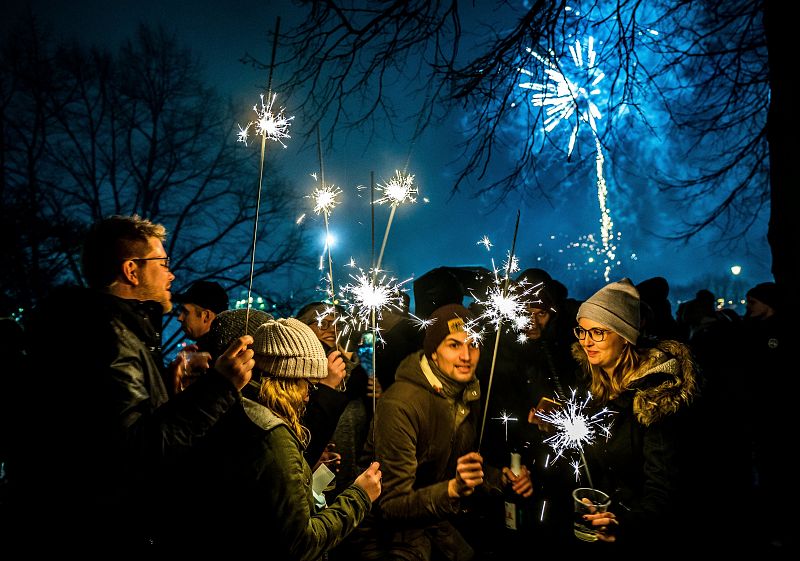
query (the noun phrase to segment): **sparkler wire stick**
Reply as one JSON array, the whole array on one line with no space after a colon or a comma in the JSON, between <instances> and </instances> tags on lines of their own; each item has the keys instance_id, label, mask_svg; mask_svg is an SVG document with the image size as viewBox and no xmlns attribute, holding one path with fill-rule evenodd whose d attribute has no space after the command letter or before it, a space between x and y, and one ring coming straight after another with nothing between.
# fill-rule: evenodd
<instances>
[{"instance_id":1,"label":"sparkler wire stick","mask_svg":"<svg viewBox=\"0 0 800 561\"><path fill-rule=\"evenodd\" d=\"M397 173L398 181L402 181L402 177L408 177L407 173L413 149L422 124L424 111L420 111L415 126L415 127L402 176L399 172ZM396 209L400 202L396 202L391 205L392 206L386 228L377 264L374 265L376 273L380 268L390 229ZM426 94L426 98L423 104L423 108L426 106L430 95L430 91Z\"/></svg>"},{"instance_id":2,"label":"sparkler wire stick","mask_svg":"<svg viewBox=\"0 0 800 561\"><path fill-rule=\"evenodd\" d=\"M380 268L389 233L397 205L392 204L387 224L377 263L374 268L374 271L377 272Z\"/></svg>"},{"instance_id":3,"label":"sparkler wire stick","mask_svg":"<svg viewBox=\"0 0 800 561\"><path fill-rule=\"evenodd\" d=\"M266 140L267 135L265 131L261 133L260 168L259 179L253 230L250 269L248 285L247 303L245 323L245 335L247 334L252 298L252 289L254 274L258 226L263 181ZM270 63L268 79L268 96L271 97L271 88L276 55L280 24L280 15L276 19L276 26L274 36L271 61Z\"/></svg>"},{"instance_id":4,"label":"sparkler wire stick","mask_svg":"<svg viewBox=\"0 0 800 561\"><path fill-rule=\"evenodd\" d=\"M373 415L372 436L373 443L375 443L376 407L375 382L376 376L376 357L375 353L376 347L376 312L374 308L371 313L372 351L372 367L373 385L372 408ZM373 266L373 284L375 281L377 273L375 265L375 220L374 191L375 193L374 171L370 172L370 195L371 199L370 203L371 215L371 262Z\"/></svg>"},{"instance_id":5,"label":"sparkler wire stick","mask_svg":"<svg viewBox=\"0 0 800 561\"><path fill-rule=\"evenodd\" d=\"M373 385L372 408L373 417L372 422L372 434L373 450L377 448L376 437L376 429L377 419L375 387L376 371L376 358L375 354L376 344L376 311L374 307L371 313L372 351L372 367ZM375 203L374 196L375 190L374 171L370 171L370 194L371 224L371 262L373 269L372 282L375 283L377 276L377 269L375 265Z\"/></svg>"},{"instance_id":6,"label":"sparkler wire stick","mask_svg":"<svg viewBox=\"0 0 800 561\"><path fill-rule=\"evenodd\" d=\"M494 372L502 327L502 315L498 319L494 346L484 407L478 445L478 450L480 453L484 431L487 413L489 408L489 402ZM510 280L510 272L514 259L515 247L520 218L520 211L518 210L510 254L506 268L503 290L504 299L508 294L508 288Z\"/></svg>"},{"instance_id":7,"label":"sparkler wire stick","mask_svg":"<svg viewBox=\"0 0 800 561\"><path fill-rule=\"evenodd\" d=\"M331 302L333 306L334 326L334 338L338 342L337 312L336 303L332 259L328 217L329 211L323 210L326 237L326 241L328 268L329 281ZM320 170L320 181L322 190L326 188L324 177L324 171L320 131L320 127L318 123L317 130L317 135L318 155Z\"/></svg>"}]
</instances>

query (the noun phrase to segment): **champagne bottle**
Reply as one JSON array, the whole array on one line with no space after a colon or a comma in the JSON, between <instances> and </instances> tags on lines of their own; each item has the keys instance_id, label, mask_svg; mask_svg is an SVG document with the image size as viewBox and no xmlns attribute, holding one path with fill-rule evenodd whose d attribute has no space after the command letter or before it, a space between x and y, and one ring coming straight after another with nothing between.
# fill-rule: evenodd
<instances>
[{"instance_id":1,"label":"champagne bottle","mask_svg":"<svg viewBox=\"0 0 800 561\"><path fill-rule=\"evenodd\" d=\"M505 496L505 527L510 530L517 531L521 529L523 522L523 498L512 490L510 486L504 490ZM521 455L516 452L511 452L510 469L517 477L521 472Z\"/></svg>"}]
</instances>

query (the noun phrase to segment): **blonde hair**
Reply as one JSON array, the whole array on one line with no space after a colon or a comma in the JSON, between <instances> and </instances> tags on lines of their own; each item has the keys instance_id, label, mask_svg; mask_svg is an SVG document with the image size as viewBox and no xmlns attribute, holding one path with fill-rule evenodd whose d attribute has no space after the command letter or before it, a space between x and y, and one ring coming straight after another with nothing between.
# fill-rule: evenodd
<instances>
[{"instance_id":1,"label":"blonde hair","mask_svg":"<svg viewBox=\"0 0 800 561\"><path fill-rule=\"evenodd\" d=\"M593 396L602 404L614 399L624 392L635 379L636 371L640 363L640 356L632 344L626 341L622 351L610 375L598 366L589 364L589 372L591 376L591 384L590 389Z\"/></svg>"},{"instance_id":2,"label":"blonde hair","mask_svg":"<svg viewBox=\"0 0 800 561\"><path fill-rule=\"evenodd\" d=\"M310 431L301 424L300 420L305 408L305 401L308 394L308 381L304 378L277 378L266 375L262 377L257 401L265 406L286 422L290 429L295 433L305 447L310 440Z\"/></svg>"}]
</instances>

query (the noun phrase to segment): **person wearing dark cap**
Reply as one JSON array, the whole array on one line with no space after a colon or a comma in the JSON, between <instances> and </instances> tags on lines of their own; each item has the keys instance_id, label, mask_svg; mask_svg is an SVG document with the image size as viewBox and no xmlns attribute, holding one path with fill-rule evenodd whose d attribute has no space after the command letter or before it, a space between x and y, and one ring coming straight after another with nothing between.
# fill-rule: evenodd
<instances>
[{"instance_id":1,"label":"person wearing dark cap","mask_svg":"<svg viewBox=\"0 0 800 561\"><path fill-rule=\"evenodd\" d=\"M223 547L227 551L246 551L266 547L269 558L291 561L320 559L359 525L381 493L381 465L375 461L328 505L319 506L315 499L312 472L302 450L312 436L302 422L303 409L309 398L309 386L327 377L327 360L321 344L309 326L293 318L266 321L255 331L253 345L255 365L251 382L242 392L241 406L225 418L226 425L216 432L205 456L197 462L192 477L202 484L203 493L193 493L195 503L187 504L197 515L188 520L180 538L191 548Z\"/></svg>"},{"instance_id":2,"label":"person wearing dark cap","mask_svg":"<svg viewBox=\"0 0 800 561\"><path fill-rule=\"evenodd\" d=\"M746 295L746 306L745 319L767 319L774 315L780 306L780 302L778 286L775 282L764 282L756 285L749 289Z\"/></svg>"},{"instance_id":3,"label":"person wearing dark cap","mask_svg":"<svg viewBox=\"0 0 800 561\"><path fill-rule=\"evenodd\" d=\"M171 396L177 394L200 373L207 370L212 362L212 355L207 348L206 338L217 315L228 308L228 296L223 287L216 282L206 281L195 281L186 292L173 294L172 302L178 305L179 312L177 318L185 335L196 343L183 346L172 361L167 366L164 372L165 383Z\"/></svg>"},{"instance_id":4,"label":"person wearing dark cap","mask_svg":"<svg viewBox=\"0 0 800 561\"><path fill-rule=\"evenodd\" d=\"M681 447L690 434L687 424L697 390L696 369L689 349L683 343L668 340L656 342L651 348L640 345L640 299L638 291L628 278L604 286L580 305L576 318L579 324L574 330L577 342L573 344L573 355L588 378L593 407L607 407L612 413L613 422L609 436L601 445L586 447L586 461L595 487L613 496L613 502L608 512L587 515L602 542L615 542L618 548L628 551L642 551L642 547L662 549L678 547L692 528L678 534L672 529L672 516L686 517L681 499L687 490L682 471L689 459L681 457Z\"/></svg>"},{"instance_id":5,"label":"person wearing dark cap","mask_svg":"<svg viewBox=\"0 0 800 561\"><path fill-rule=\"evenodd\" d=\"M484 464L483 459L476 449L479 423L480 386L474 374L481 353L466 325L474 316L460 304L449 304L434 310L429 316L422 349L406 357L398 368L394 382L378 402L372 428L365 447L366 457L379 459L383 466L383 492L376 512L371 513L353 536L342 559L474 559L475 550L469 542L475 535L465 536L458 529L457 514L467 506L467 497L501 490L506 484L521 496L529 496L533 489L524 465L517 476L506 467L501 471Z\"/></svg>"},{"instance_id":6,"label":"person wearing dark cap","mask_svg":"<svg viewBox=\"0 0 800 561\"><path fill-rule=\"evenodd\" d=\"M758 520L759 546L774 552L790 551L797 548L798 542L792 502L786 500L786 490L794 484L795 474L785 455L786 434L784 428L796 424L796 397L800 391L796 369L790 366L794 361L789 341L793 338L793 330L784 311L784 298L779 284L770 281L756 284L746 292L746 310L736 338L732 340L736 347L737 364L732 365L742 373L740 377L744 382L744 394L755 403L754 389L768 397L768 401L758 408L758 421L752 433L755 480L754 493L756 512L762 513Z\"/></svg>"},{"instance_id":7,"label":"person wearing dark cap","mask_svg":"<svg viewBox=\"0 0 800 561\"><path fill-rule=\"evenodd\" d=\"M197 341L207 334L216 316L229 307L229 299L226 291L219 283L210 281L196 281L184 292L173 295L173 301L181 306L178 318L183 331L189 339Z\"/></svg>"},{"instance_id":8,"label":"person wearing dark cap","mask_svg":"<svg viewBox=\"0 0 800 561\"><path fill-rule=\"evenodd\" d=\"M209 367L225 350L230 343L237 338L246 335L252 335L261 324L273 318L269 313L259 310L241 308L221 311L213 321L208 332L202 339L202 345L188 345L179 352L177 359L167 367L168 374L173 377L172 382L176 393L182 391L207 371Z\"/></svg>"}]
</instances>

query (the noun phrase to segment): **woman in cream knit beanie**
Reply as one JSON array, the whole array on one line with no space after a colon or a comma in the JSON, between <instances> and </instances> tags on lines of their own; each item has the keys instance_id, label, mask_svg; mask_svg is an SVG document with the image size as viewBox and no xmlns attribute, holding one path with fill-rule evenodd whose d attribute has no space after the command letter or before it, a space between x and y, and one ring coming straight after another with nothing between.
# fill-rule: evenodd
<instances>
[{"instance_id":1,"label":"woman in cream knit beanie","mask_svg":"<svg viewBox=\"0 0 800 561\"><path fill-rule=\"evenodd\" d=\"M257 401L271 410L286 421L304 445L308 444L310 437L308 430L300 423L309 395L309 383L315 383L327 377L327 360L322 346L310 327L294 318L282 319L266 321L255 330L253 346L255 365L251 384L258 387Z\"/></svg>"},{"instance_id":2,"label":"woman in cream knit beanie","mask_svg":"<svg viewBox=\"0 0 800 561\"><path fill-rule=\"evenodd\" d=\"M191 539L185 543L194 548L241 548L242 552L252 549L253 544L234 537L255 529L257 542L268 544L270 558L285 560L322 559L362 522L381 491L380 463L374 462L339 493L331 505L320 504L315 495L312 471L303 454L309 433L300 423L310 384L327 376L327 361L320 342L308 326L293 318L265 321L253 334L256 366L251 384L242 390L241 407L235 408L220 430L209 436L209 446L199 466L198 482L202 481L204 492L193 515L210 504L213 512L226 514L215 517L199 517L187 532ZM247 524L256 524L248 531Z\"/></svg>"},{"instance_id":3,"label":"woman in cream knit beanie","mask_svg":"<svg viewBox=\"0 0 800 561\"><path fill-rule=\"evenodd\" d=\"M688 347L677 341L658 341L652 346L639 345L640 313L640 295L630 279L623 278L600 289L579 307L574 334L578 340L572 347L573 355L590 381L590 391L594 406L607 408L613 415L613 425L602 446L588 448L586 456L587 468L594 477L593 486L615 495L620 504L612 504L607 513L587 515L597 530L599 541L615 542L633 552L659 539L658 531L674 512L682 512L687 506L679 502L685 480L683 472L682 443L691 433L691 427L683 421L697 391L694 362Z\"/></svg>"}]
</instances>

